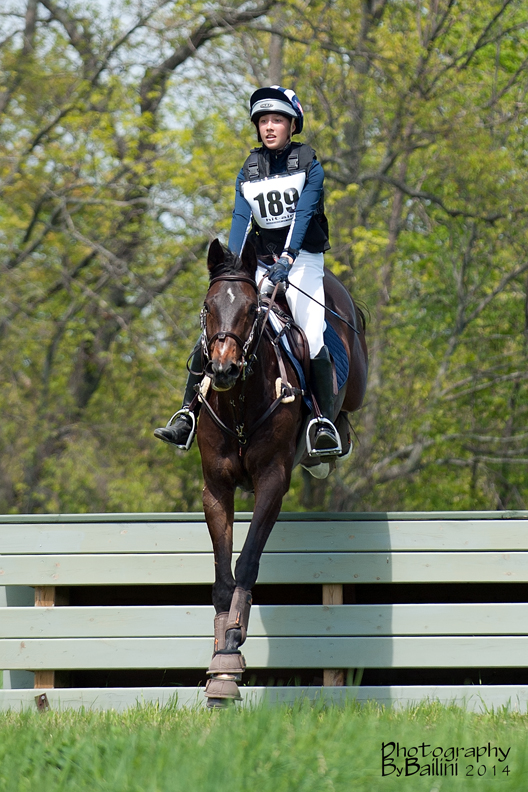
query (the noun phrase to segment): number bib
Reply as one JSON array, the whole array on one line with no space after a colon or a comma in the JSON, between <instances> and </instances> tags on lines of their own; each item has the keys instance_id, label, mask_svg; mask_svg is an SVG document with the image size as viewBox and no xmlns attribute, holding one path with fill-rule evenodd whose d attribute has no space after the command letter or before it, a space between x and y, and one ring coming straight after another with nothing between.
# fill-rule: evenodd
<instances>
[{"instance_id":1,"label":"number bib","mask_svg":"<svg viewBox=\"0 0 528 792\"><path fill-rule=\"evenodd\" d=\"M246 181L241 186L242 194L249 204L255 221L260 227L278 229L291 225L298 201L306 180L305 170L291 174L281 174L253 181Z\"/></svg>"}]
</instances>

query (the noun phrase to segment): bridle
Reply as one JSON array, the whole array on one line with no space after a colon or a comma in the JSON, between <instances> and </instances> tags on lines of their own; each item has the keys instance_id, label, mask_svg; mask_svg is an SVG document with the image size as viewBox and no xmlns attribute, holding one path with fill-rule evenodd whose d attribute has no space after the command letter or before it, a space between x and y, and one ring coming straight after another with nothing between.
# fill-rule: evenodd
<instances>
[{"instance_id":1,"label":"bridle","mask_svg":"<svg viewBox=\"0 0 528 792\"><path fill-rule=\"evenodd\" d=\"M216 282L232 281L249 283L256 292L257 300L257 309L253 323L246 341L234 332L222 330L217 332L209 339L207 335L207 308L205 303L201 310L200 317L202 351L205 363L204 368L205 374L210 376L212 363L211 354L211 348L216 340L223 341L228 337L232 338L241 350L241 367L243 380L247 375L248 365L255 355L247 356L254 341L257 330L262 317L262 306L259 289L255 281L248 276L233 274L227 274L213 278L210 282L210 289ZM257 345L261 338L262 332L258 337Z\"/></svg>"},{"instance_id":2,"label":"bridle","mask_svg":"<svg viewBox=\"0 0 528 792\"><path fill-rule=\"evenodd\" d=\"M266 323L278 289L278 283L275 288L270 302L266 309L263 308L259 287L254 280L247 276L234 274L227 274L216 277L210 281L210 287L217 282L226 281L248 282L255 290L257 297L257 309L255 319L245 342L236 334L229 331L219 331L210 338L207 337L206 326L207 309L205 303L201 311L200 318L202 333L202 347L205 364L204 370L205 376L211 376L211 369L212 361L210 351L211 345L217 340L221 341L228 337L233 338L242 351L242 392L238 400L244 403L247 378L251 372L251 366L257 359L256 352L266 329ZM278 345L273 345L281 372L281 386L280 393L260 417L250 428L246 429L244 424L236 421L234 401L230 402L233 412L234 430L224 423L212 408L204 394L198 392L197 397L212 419L224 433L236 439L239 445L239 455L242 456L242 449L247 443L252 434L263 425L284 400L291 401L296 396L304 395L304 391L290 385L287 381L286 373Z\"/></svg>"}]
</instances>

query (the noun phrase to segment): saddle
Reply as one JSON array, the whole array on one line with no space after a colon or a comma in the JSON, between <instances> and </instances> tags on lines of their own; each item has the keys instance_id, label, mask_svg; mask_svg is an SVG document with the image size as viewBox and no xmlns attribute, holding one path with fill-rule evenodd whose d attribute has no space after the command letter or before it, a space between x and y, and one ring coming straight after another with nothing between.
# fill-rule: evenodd
<instances>
[{"instance_id":1,"label":"saddle","mask_svg":"<svg viewBox=\"0 0 528 792\"><path fill-rule=\"evenodd\" d=\"M310 361L309 344L303 329L294 322L287 302L284 293L278 293L272 306L269 318L269 323L273 329L279 342L291 361L300 377L302 390L309 391L310 373ZM324 333L324 341L330 352L332 360L334 386L333 390L335 395L347 383L349 372L349 363L346 351L341 340L331 324L327 323ZM262 295L262 303L265 309L269 310L270 302L269 296Z\"/></svg>"},{"instance_id":2,"label":"saddle","mask_svg":"<svg viewBox=\"0 0 528 792\"><path fill-rule=\"evenodd\" d=\"M309 397L310 363L309 344L303 329L295 323L292 317L284 295L277 295L270 311L270 297L262 295L262 306L269 312L268 321L268 326L271 330L272 342L276 347L280 346L287 355L298 375L301 388L304 392L305 401L310 409L312 408L311 401Z\"/></svg>"},{"instance_id":3,"label":"saddle","mask_svg":"<svg viewBox=\"0 0 528 792\"><path fill-rule=\"evenodd\" d=\"M309 344L303 329L294 322L284 294L278 292L272 305L269 296L261 295L263 308L268 311L268 324L270 338L280 356L279 346L285 353L297 372L307 414L313 414L314 405L311 398L310 381L310 363ZM341 388L346 384L349 371L349 363L346 351L339 336L328 322L324 334L324 340L330 351L332 359L334 393L336 397ZM335 460L324 462L306 452L306 446L302 439L309 430L308 423L309 415L300 436L295 464L299 463L315 478L326 478L335 465ZM352 447L350 427L346 414L341 411L334 422L340 436L343 451L340 456L348 456Z\"/></svg>"}]
</instances>

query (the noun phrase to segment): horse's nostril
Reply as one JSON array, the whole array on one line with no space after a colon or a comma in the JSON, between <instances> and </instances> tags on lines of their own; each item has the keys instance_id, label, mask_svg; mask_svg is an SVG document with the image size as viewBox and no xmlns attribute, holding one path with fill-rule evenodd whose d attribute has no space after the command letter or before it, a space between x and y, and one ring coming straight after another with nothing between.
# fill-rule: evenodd
<instances>
[{"instance_id":1,"label":"horse's nostril","mask_svg":"<svg viewBox=\"0 0 528 792\"><path fill-rule=\"evenodd\" d=\"M223 364L217 361L211 361L206 365L205 373L217 379L229 379L236 378L239 373L239 367L234 363Z\"/></svg>"}]
</instances>

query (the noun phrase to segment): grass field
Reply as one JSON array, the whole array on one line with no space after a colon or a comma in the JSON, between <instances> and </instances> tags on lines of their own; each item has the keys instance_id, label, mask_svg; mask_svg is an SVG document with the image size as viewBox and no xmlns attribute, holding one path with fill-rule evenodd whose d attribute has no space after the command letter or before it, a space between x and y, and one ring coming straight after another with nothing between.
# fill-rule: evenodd
<instances>
[{"instance_id":1,"label":"grass field","mask_svg":"<svg viewBox=\"0 0 528 792\"><path fill-rule=\"evenodd\" d=\"M305 704L292 707L278 706L213 711L147 707L120 712L32 712L0 714L0 792L26 790L48 792L81 790L123 792L270 792L391 792L395 790L435 792L450 790L528 790L528 716L503 712L476 715L430 703L401 712L352 705L340 708Z\"/></svg>"}]
</instances>

